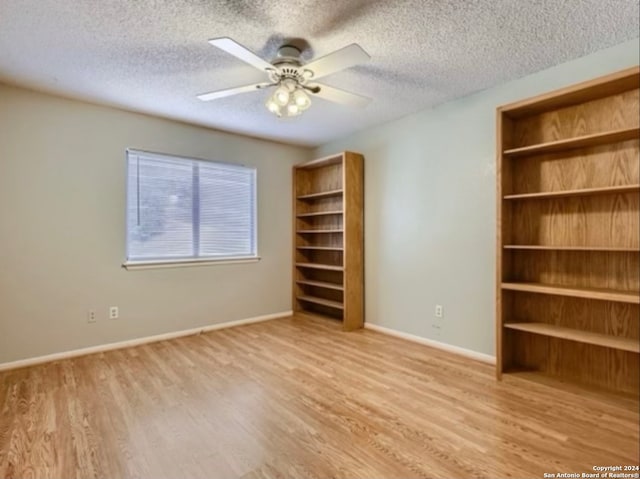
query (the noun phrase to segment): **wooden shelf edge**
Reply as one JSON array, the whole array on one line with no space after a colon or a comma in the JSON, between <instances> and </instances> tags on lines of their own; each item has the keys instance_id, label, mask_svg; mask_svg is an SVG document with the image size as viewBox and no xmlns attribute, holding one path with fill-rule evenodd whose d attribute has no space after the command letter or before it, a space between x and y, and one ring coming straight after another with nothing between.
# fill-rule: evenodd
<instances>
[{"instance_id":1,"label":"wooden shelf edge","mask_svg":"<svg viewBox=\"0 0 640 479\"><path fill-rule=\"evenodd\" d=\"M338 302L306 295L296 296L297 300L318 304L336 309L344 310L344 305Z\"/></svg>"},{"instance_id":2,"label":"wooden shelf edge","mask_svg":"<svg viewBox=\"0 0 640 479\"><path fill-rule=\"evenodd\" d=\"M510 329L551 337L615 349L636 353L640 353L640 340L634 339L617 337L604 334L585 331L563 327L545 323L531 322L529 323L505 323L504 327Z\"/></svg>"},{"instance_id":3,"label":"wooden shelf edge","mask_svg":"<svg viewBox=\"0 0 640 479\"><path fill-rule=\"evenodd\" d=\"M296 246L297 249L310 250L330 251L343 252L345 248L341 247L319 246Z\"/></svg>"},{"instance_id":4,"label":"wooden shelf edge","mask_svg":"<svg viewBox=\"0 0 640 479\"><path fill-rule=\"evenodd\" d=\"M582 397L587 397L601 401L605 401L615 406L637 414L639 403L639 398L637 394L621 391L613 391L602 386L589 385L582 382L573 377L564 377L553 375L543 371L518 368L509 368L503 372L503 378L507 381L525 381L529 383L534 383L541 387L545 388L549 387L556 390L560 389L569 393L578 395Z\"/></svg>"},{"instance_id":5,"label":"wooden shelf edge","mask_svg":"<svg viewBox=\"0 0 640 479\"><path fill-rule=\"evenodd\" d=\"M503 198L506 200L533 199L551 198L558 197L583 196L606 194L618 194L640 191L640 184L634 184L632 185L626 185L606 187L590 188L570 190L547 192L505 195Z\"/></svg>"},{"instance_id":6,"label":"wooden shelf edge","mask_svg":"<svg viewBox=\"0 0 640 479\"><path fill-rule=\"evenodd\" d=\"M334 230L296 230L296 233L301 234L319 234L317 233L324 234L329 234L333 233L334 234L342 233L345 231L342 229L336 229Z\"/></svg>"},{"instance_id":7,"label":"wooden shelf edge","mask_svg":"<svg viewBox=\"0 0 640 479\"><path fill-rule=\"evenodd\" d=\"M640 138L640 127L634 127L587 135L522 147L504 150L503 155L510 158L515 158L540 154L559 152L626 141Z\"/></svg>"},{"instance_id":8,"label":"wooden shelf edge","mask_svg":"<svg viewBox=\"0 0 640 479\"><path fill-rule=\"evenodd\" d=\"M296 280L296 283L303 285L322 288L335 290L340 291L344 291L344 286L340 284L321 281L307 280Z\"/></svg>"},{"instance_id":9,"label":"wooden shelf edge","mask_svg":"<svg viewBox=\"0 0 640 479\"><path fill-rule=\"evenodd\" d=\"M343 189L338 189L334 190L330 190L319 192L302 195L295 197L300 200L312 199L335 196L339 196L343 194Z\"/></svg>"},{"instance_id":10,"label":"wooden shelf edge","mask_svg":"<svg viewBox=\"0 0 640 479\"><path fill-rule=\"evenodd\" d=\"M639 78L640 66L635 66L626 69L539 95L515 102L500 106L497 110L511 118L520 118L556 108L560 108L592 100L609 96L637 88L640 82Z\"/></svg>"},{"instance_id":11,"label":"wooden shelf edge","mask_svg":"<svg viewBox=\"0 0 640 479\"><path fill-rule=\"evenodd\" d=\"M320 269L332 271L344 271L344 267L317 263L295 263L296 268L297 267L315 269Z\"/></svg>"},{"instance_id":12,"label":"wooden shelf edge","mask_svg":"<svg viewBox=\"0 0 640 479\"><path fill-rule=\"evenodd\" d=\"M549 285L538 283L514 283L504 282L501 289L506 290L565 296L627 303L634 304L640 304L640 292L624 291L596 288L581 288L565 286Z\"/></svg>"},{"instance_id":13,"label":"wooden shelf edge","mask_svg":"<svg viewBox=\"0 0 640 479\"><path fill-rule=\"evenodd\" d=\"M341 210L337 211L316 212L296 214L298 215L295 216L299 218L312 217L320 216L337 215L342 215L344 211Z\"/></svg>"},{"instance_id":14,"label":"wooden shelf edge","mask_svg":"<svg viewBox=\"0 0 640 479\"><path fill-rule=\"evenodd\" d=\"M342 152L337 154L331 155L317 159L312 160L307 162L295 165L295 169L313 169L331 165L336 164L342 164L345 154L346 153Z\"/></svg>"},{"instance_id":15,"label":"wooden shelf edge","mask_svg":"<svg viewBox=\"0 0 640 479\"><path fill-rule=\"evenodd\" d=\"M596 252L640 252L640 248L624 247L602 247L580 246L561 246L539 245L516 245L510 244L503 246L503 249L510 250L531 250L554 251L573 251Z\"/></svg>"}]
</instances>

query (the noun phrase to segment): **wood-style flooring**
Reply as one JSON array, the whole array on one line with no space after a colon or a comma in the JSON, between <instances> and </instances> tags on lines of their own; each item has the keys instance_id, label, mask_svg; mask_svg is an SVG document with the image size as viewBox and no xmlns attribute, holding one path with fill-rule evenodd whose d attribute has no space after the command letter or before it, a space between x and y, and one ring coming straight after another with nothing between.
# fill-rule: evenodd
<instances>
[{"instance_id":1,"label":"wood-style flooring","mask_svg":"<svg viewBox=\"0 0 640 479\"><path fill-rule=\"evenodd\" d=\"M542 478L545 472L593 472L593 466L639 464L639 417L637 401L600 395L578 389L562 390L518 376L495 382L494 367L367 330L344 333L337 322L298 316L0 373L0 478L296 478Z\"/></svg>"}]
</instances>

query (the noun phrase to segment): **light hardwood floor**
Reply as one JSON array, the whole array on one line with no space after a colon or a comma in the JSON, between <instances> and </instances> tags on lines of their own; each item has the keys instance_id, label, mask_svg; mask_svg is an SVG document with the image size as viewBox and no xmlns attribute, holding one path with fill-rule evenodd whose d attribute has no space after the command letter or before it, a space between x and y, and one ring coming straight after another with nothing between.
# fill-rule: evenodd
<instances>
[{"instance_id":1,"label":"light hardwood floor","mask_svg":"<svg viewBox=\"0 0 640 479\"><path fill-rule=\"evenodd\" d=\"M634 400L604 396L577 389L564 391L514 376L496 383L493 367L367 330L344 333L337 322L297 317L278 320L0 373L0 478L84 478L102 477L181 478L432 478L542 478L544 472L592 472L592 466L639 464L639 404Z\"/></svg>"}]
</instances>

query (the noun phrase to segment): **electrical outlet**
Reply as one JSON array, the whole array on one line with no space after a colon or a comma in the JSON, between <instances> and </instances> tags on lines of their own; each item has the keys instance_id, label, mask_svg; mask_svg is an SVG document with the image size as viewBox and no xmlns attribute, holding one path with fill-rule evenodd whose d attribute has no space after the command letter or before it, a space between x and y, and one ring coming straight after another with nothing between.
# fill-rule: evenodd
<instances>
[{"instance_id":1,"label":"electrical outlet","mask_svg":"<svg viewBox=\"0 0 640 479\"><path fill-rule=\"evenodd\" d=\"M109 319L118 319L119 317L119 310L117 306L114 306L109 308Z\"/></svg>"},{"instance_id":2,"label":"electrical outlet","mask_svg":"<svg viewBox=\"0 0 640 479\"><path fill-rule=\"evenodd\" d=\"M96 314L94 310L89 310L87 314L87 322L90 323L95 323L96 321Z\"/></svg>"},{"instance_id":3,"label":"electrical outlet","mask_svg":"<svg viewBox=\"0 0 640 479\"><path fill-rule=\"evenodd\" d=\"M441 329L440 325L434 323L434 324L431 325L432 329L433 337L440 337L441 335Z\"/></svg>"},{"instance_id":4,"label":"electrical outlet","mask_svg":"<svg viewBox=\"0 0 640 479\"><path fill-rule=\"evenodd\" d=\"M442 318L444 313L443 310L443 306L441 305L436 305L435 308L435 317L440 318Z\"/></svg>"}]
</instances>

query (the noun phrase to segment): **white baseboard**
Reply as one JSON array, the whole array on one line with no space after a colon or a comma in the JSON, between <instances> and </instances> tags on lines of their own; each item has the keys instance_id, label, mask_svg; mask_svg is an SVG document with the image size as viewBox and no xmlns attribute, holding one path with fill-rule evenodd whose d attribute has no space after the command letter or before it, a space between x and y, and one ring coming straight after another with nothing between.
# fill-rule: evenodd
<instances>
[{"instance_id":1,"label":"white baseboard","mask_svg":"<svg viewBox=\"0 0 640 479\"><path fill-rule=\"evenodd\" d=\"M283 312L270 314L255 317L209 325L201 327L167 333L111 343L73 350L4 363L0 363L0 371L3 371L31 366L63 359L119 349L171 339L198 334L220 329L228 328L260 322L290 316L294 313L291 311L285 311Z\"/></svg>"},{"instance_id":2,"label":"white baseboard","mask_svg":"<svg viewBox=\"0 0 640 479\"><path fill-rule=\"evenodd\" d=\"M407 340L442 350L492 365L496 365L496 358L493 356L440 342L407 333L365 322L364 327L368 329Z\"/></svg>"}]
</instances>

